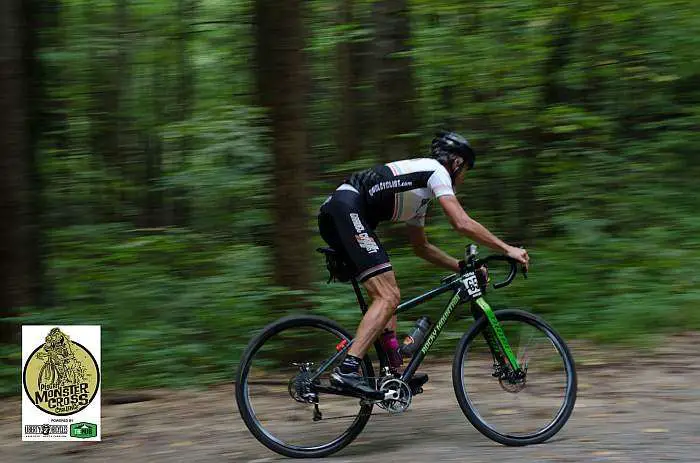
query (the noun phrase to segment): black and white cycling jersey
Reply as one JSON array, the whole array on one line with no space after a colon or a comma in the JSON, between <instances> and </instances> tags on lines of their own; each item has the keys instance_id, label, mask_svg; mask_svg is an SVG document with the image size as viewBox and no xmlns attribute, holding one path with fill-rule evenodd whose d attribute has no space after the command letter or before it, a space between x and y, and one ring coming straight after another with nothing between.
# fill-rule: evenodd
<instances>
[{"instance_id":1,"label":"black and white cycling jersey","mask_svg":"<svg viewBox=\"0 0 700 463\"><path fill-rule=\"evenodd\" d=\"M353 174L329 196L320 208L318 219L320 236L349 263L356 278L361 282L385 272L391 271L392 267L387 253L381 244L375 230L380 221L404 222L418 226L424 225L427 208L432 199L446 195L454 195L451 178L446 169L437 160L429 158L419 158L392 162Z\"/></svg>"},{"instance_id":2,"label":"black and white cycling jersey","mask_svg":"<svg viewBox=\"0 0 700 463\"><path fill-rule=\"evenodd\" d=\"M418 158L391 162L351 175L337 190L351 190L360 194L363 199L366 218L373 229L381 221L405 222L412 225L423 226L428 205L432 199L445 195L454 195L451 178L447 170L437 160L429 158Z\"/></svg>"}]
</instances>

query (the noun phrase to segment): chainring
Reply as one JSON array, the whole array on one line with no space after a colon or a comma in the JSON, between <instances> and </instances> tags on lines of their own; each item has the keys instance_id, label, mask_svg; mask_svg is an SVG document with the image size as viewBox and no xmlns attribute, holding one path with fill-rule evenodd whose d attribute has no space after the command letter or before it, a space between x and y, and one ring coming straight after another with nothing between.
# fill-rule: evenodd
<instances>
[{"instance_id":1,"label":"chainring","mask_svg":"<svg viewBox=\"0 0 700 463\"><path fill-rule=\"evenodd\" d=\"M386 399L378 402L377 405L381 408L386 410L390 413L395 414L401 413L408 409L411 403L413 395L410 388L407 383L397 378L391 378L382 382L379 390L383 392L398 392L398 398L394 399Z\"/></svg>"}]
</instances>

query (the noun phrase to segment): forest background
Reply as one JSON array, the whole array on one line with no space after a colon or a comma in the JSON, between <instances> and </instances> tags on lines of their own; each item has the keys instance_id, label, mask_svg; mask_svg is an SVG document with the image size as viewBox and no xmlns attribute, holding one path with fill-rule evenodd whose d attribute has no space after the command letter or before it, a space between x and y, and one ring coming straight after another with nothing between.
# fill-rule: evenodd
<instances>
[{"instance_id":1,"label":"forest background","mask_svg":"<svg viewBox=\"0 0 700 463\"><path fill-rule=\"evenodd\" d=\"M0 267L0 394L16 393L21 360L18 331L21 324L100 324L105 387L191 386L231 380L238 359L251 335L270 321L293 310L326 314L354 329L360 317L349 285L327 284L315 216L320 203L348 173L385 161L426 155L434 131L449 127L468 136L479 156L458 196L468 212L506 241L527 247L533 260L529 279L488 296L495 305L521 305L543 315L569 339L654 345L667 333L700 328L700 277L693 272L700 259L699 175L700 167L700 17L695 0L601 1L255 0L5 0L0 3ZM401 225L382 225L378 233L389 251L404 298L436 286L444 273L413 256ZM434 205L426 222L430 241L457 257L469 241L453 232L439 208ZM451 323L433 350L448 355L467 324ZM441 298L402 318L400 328L406 331L420 314L435 315L445 302Z\"/></svg>"}]
</instances>

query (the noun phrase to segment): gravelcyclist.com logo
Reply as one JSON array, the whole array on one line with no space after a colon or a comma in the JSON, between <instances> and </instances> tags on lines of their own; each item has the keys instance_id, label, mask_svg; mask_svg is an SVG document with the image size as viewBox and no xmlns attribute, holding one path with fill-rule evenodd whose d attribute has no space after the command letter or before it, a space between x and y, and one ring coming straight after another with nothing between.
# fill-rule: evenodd
<instances>
[{"instance_id":1,"label":"gravelcyclist.com logo","mask_svg":"<svg viewBox=\"0 0 700 463\"><path fill-rule=\"evenodd\" d=\"M23 380L25 392L33 404L42 411L57 416L65 416L74 414L86 408L94 399L100 384L100 374L98 365L93 355L81 344L72 340L58 328L52 328L45 337L45 342L37 347L30 355L23 368Z\"/></svg>"}]
</instances>

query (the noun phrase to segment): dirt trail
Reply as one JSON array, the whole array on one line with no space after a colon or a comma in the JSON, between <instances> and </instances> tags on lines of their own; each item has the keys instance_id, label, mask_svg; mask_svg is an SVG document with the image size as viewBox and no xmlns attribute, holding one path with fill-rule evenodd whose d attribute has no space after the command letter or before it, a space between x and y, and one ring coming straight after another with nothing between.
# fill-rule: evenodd
<instances>
[{"instance_id":1,"label":"dirt trail","mask_svg":"<svg viewBox=\"0 0 700 463\"><path fill-rule=\"evenodd\" d=\"M460 461L479 462L658 462L663 461L700 462L700 360L697 356L700 334L690 334L674 338L652 352L622 352L604 353L595 349L573 345L573 351L578 363L579 396L573 416L561 432L546 444L521 448L508 448L487 440L467 422L454 398L449 364L425 364L431 377L423 395L417 397L410 410L402 415L390 416L377 409L364 431L356 441L326 461L343 462L387 461L414 462ZM264 462L285 460L258 443L246 429L236 410L231 384L205 391L177 392L158 390L144 391L154 400L114 405L107 404L110 394L106 392L103 407L103 441L99 443L22 443L20 436L20 402L18 398L0 401L0 447L3 462L62 462L76 461L141 462Z\"/></svg>"}]
</instances>

